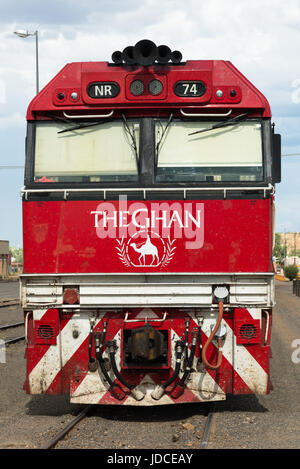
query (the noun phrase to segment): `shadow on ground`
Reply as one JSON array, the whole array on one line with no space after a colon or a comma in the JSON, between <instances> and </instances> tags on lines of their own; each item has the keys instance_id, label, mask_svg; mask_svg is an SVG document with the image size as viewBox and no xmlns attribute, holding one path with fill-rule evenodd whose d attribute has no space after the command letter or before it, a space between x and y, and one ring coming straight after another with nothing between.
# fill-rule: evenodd
<instances>
[{"instance_id":1,"label":"shadow on ground","mask_svg":"<svg viewBox=\"0 0 300 469\"><path fill-rule=\"evenodd\" d=\"M146 421L158 422L183 420L197 415L205 416L209 413L211 406L211 402L205 403L179 404L148 407L139 406L109 405L93 406L92 415L100 417L107 420L126 421ZM27 405L27 414L32 415L57 416L62 416L66 414L77 415L85 406L69 403L69 396L56 396L38 395L31 398ZM221 401L215 402L215 413L230 412L239 412L243 411L257 413L268 412L268 409L261 405L255 395L243 395L238 396L228 395L226 401Z\"/></svg>"}]
</instances>

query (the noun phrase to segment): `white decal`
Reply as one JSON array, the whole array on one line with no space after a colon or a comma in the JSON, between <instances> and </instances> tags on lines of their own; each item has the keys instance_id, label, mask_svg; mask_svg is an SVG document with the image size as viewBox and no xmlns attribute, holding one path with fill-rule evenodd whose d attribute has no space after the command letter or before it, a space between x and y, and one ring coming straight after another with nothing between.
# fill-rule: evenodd
<instances>
[{"instance_id":1,"label":"white decal","mask_svg":"<svg viewBox=\"0 0 300 469\"><path fill-rule=\"evenodd\" d=\"M184 239L184 248L189 249L200 249L204 243L204 203L154 202L147 204L140 202L132 202L128 207L126 197L119 200L118 209L112 202L103 202L98 205L96 210L90 212L93 218L93 223L97 236L101 239L112 238L116 240L116 249L118 257L126 267L164 267L170 263L175 255L177 239Z\"/></svg>"}]
</instances>

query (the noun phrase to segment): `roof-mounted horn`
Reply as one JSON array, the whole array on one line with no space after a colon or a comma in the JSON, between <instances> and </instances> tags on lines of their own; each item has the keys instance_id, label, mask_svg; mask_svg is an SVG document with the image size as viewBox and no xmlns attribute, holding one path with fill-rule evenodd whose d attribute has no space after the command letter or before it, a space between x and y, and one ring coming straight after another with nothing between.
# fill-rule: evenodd
<instances>
[{"instance_id":1,"label":"roof-mounted horn","mask_svg":"<svg viewBox=\"0 0 300 469\"><path fill-rule=\"evenodd\" d=\"M182 58L181 52L177 51L172 52L170 48L165 45L161 45L157 47L155 43L150 40L145 39L136 43L135 46L128 46L124 49L122 53L118 51L113 52L112 56L112 60L115 64L120 65L124 64L129 65L138 65L146 67L153 65L156 63L161 64L167 64L171 60L172 64L177 64L181 62Z\"/></svg>"}]
</instances>

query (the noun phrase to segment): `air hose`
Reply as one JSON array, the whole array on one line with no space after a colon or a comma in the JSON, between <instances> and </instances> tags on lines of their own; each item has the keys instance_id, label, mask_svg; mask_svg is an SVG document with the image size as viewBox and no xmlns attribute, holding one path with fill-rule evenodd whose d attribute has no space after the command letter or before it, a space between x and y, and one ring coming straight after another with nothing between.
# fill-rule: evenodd
<instances>
[{"instance_id":1,"label":"air hose","mask_svg":"<svg viewBox=\"0 0 300 469\"><path fill-rule=\"evenodd\" d=\"M189 319L186 319L185 322L185 327L186 325L185 332L185 355L186 365L188 362L188 353L189 349L188 345L189 326L190 322Z\"/></svg>"},{"instance_id":2,"label":"air hose","mask_svg":"<svg viewBox=\"0 0 300 469\"><path fill-rule=\"evenodd\" d=\"M129 389L132 396L138 401L143 399L145 395L144 393L136 389L135 390L135 386L128 383L119 372L119 371L116 364L115 357L115 350L116 346L115 341L111 341L107 343L107 346L109 350L109 355L112 368L113 371L116 377L123 385Z\"/></svg>"},{"instance_id":3,"label":"air hose","mask_svg":"<svg viewBox=\"0 0 300 469\"><path fill-rule=\"evenodd\" d=\"M171 393L171 397L175 398L175 399L179 397L183 394L184 390L184 386L187 379L191 371L195 355L197 342L198 332L197 330L193 330L192 333L192 342L190 355L189 355L187 364L183 375L179 382L172 391Z\"/></svg>"},{"instance_id":4,"label":"air hose","mask_svg":"<svg viewBox=\"0 0 300 469\"><path fill-rule=\"evenodd\" d=\"M202 352L202 360L205 366L210 369L215 370L219 369L221 365L223 352L222 351L222 344L223 346L222 340L219 336L218 341L218 354L217 361L216 365L211 365L213 364L209 363L206 357L206 352L209 345L212 341L214 337L220 326L223 316L223 302L219 301L218 305L219 309L218 318L215 326L209 337L203 347Z\"/></svg>"},{"instance_id":5,"label":"air hose","mask_svg":"<svg viewBox=\"0 0 300 469\"><path fill-rule=\"evenodd\" d=\"M100 345L101 335L102 334L98 333L96 334L95 334L96 356L100 366L103 375L105 379L111 387L110 391L113 396L117 399L120 400L124 399L125 395L125 393L113 382L108 373L105 366L105 362L103 358L101 349Z\"/></svg>"},{"instance_id":6,"label":"air hose","mask_svg":"<svg viewBox=\"0 0 300 469\"><path fill-rule=\"evenodd\" d=\"M88 367L90 371L95 372L97 369L97 362L96 358L92 357L92 348L93 334L94 324L94 320L91 320L90 325L90 329L89 344L88 348L89 352L89 358Z\"/></svg>"},{"instance_id":7,"label":"air hose","mask_svg":"<svg viewBox=\"0 0 300 469\"><path fill-rule=\"evenodd\" d=\"M175 354L176 361L174 371L172 375L169 379L169 380L162 384L157 386L154 390L151 395L153 399L158 400L160 399L165 392L166 388L175 381L179 374L180 370L182 354L184 349L184 342L180 341L177 341L175 347L176 356Z\"/></svg>"}]
</instances>

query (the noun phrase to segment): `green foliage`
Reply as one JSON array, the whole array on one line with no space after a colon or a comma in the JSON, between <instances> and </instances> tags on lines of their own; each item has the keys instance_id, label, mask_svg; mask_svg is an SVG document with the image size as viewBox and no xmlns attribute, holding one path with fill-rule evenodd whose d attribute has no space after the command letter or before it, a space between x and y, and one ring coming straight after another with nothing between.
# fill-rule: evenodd
<instances>
[{"instance_id":1,"label":"green foliage","mask_svg":"<svg viewBox=\"0 0 300 469\"><path fill-rule=\"evenodd\" d=\"M281 245L281 238L280 233L275 233L275 242L273 252L273 256L275 256L279 261L281 263L284 257L284 246Z\"/></svg>"},{"instance_id":2,"label":"green foliage","mask_svg":"<svg viewBox=\"0 0 300 469\"><path fill-rule=\"evenodd\" d=\"M284 276L290 280L290 281L296 278L298 273L298 267L296 265L292 264L293 265L289 265L284 268Z\"/></svg>"},{"instance_id":3,"label":"green foliage","mask_svg":"<svg viewBox=\"0 0 300 469\"><path fill-rule=\"evenodd\" d=\"M23 249L21 248L15 248L14 246L10 246L9 251L12 257L13 259L14 257L14 262L21 263L23 263Z\"/></svg>"}]
</instances>

